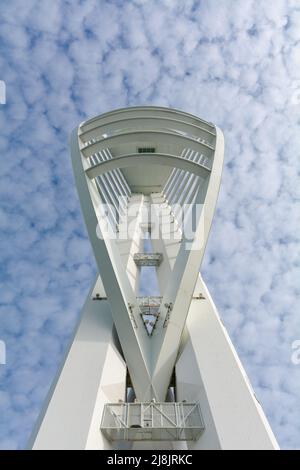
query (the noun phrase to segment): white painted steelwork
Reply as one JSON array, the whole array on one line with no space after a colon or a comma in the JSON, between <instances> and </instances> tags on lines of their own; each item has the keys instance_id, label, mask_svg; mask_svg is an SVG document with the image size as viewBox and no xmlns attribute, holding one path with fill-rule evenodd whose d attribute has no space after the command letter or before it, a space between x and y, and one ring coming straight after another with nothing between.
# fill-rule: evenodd
<instances>
[{"instance_id":1,"label":"white painted steelwork","mask_svg":"<svg viewBox=\"0 0 300 470\"><path fill-rule=\"evenodd\" d=\"M136 265L139 266L158 266L162 263L163 257L161 253L137 253L135 254L134 255L134 260Z\"/></svg>"},{"instance_id":2,"label":"white painted steelwork","mask_svg":"<svg viewBox=\"0 0 300 470\"><path fill-rule=\"evenodd\" d=\"M174 402L164 403L150 402L148 403L122 403L106 404L105 407L101 424L101 429L105 436L111 441L117 441L121 440L130 441L197 441L204 429L204 425L199 404L197 403L178 403Z\"/></svg>"},{"instance_id":3,"label":"white painted steelwork","mask_svg":"<svg viewBox=\"0 0 300 470\"><path fill-rule=\"evenodd\" d=\"M145 106L113 111L84 122L72 132L71 145L73 169L83 214L100 275L88 297L74 340L31 442L32 448L115 448L122 445L123 435L116 444L111 435L100 433L99 428L104 405L124 400L130 407L135 398L140 404L156 402L169 406L175 399L179 402L200 403L205 429L197 441L187 442L188 447L203 449L254 448L273 449L278 447L261 408L257 401L199 272L217 200L223 163L224 141L222 132L212 124L187 113L166 108ZM160 296L155 309L140 299L140 269L155 269ZM160 255L152 267L141 266L145 232L151 233L152 250L149 259L156 253ZM191 234L186 230L192 220L195 231ZM155 449L155 436L150 434L151 447Z\"/></svg>"}]
</instances>

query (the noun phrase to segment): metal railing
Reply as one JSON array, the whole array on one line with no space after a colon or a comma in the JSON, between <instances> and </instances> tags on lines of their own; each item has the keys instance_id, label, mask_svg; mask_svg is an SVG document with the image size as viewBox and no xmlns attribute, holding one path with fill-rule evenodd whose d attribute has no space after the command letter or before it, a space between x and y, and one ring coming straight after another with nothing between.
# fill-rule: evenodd
<instances>
[{"instance_id":1,"label":"metal railing","mask_svg":"<svg viewBox=\"0 0 300 470\"><path fill-rule=\"evenodd\" d=\"M162 297L154 296L146 296L141 297L136 297L139 305L140 313L142 318L148 335L152 336L154 330L158 319L160 314L160 308Z\"/></svg>"},{"instance_id":2,"label":"metal railing","mask_svg":"<svg viewBox=\"0 0 300 470\"><path fill-rule=\"evenodd\" d=\"M154 266L158 267L161 263L163 259L163 257L162 253L135 253L133 259L134 257L134 261L137 266Z\"/></svg>"},{"instance_id":3,"label":"metal railing","mask_svg":"<svg viewBox=\"0 0 300 470\"><path fill-rule=\"evenodd\" d=\"M118 440L135 441L145 440L168 441L182 441L197 440L205 428L200 408L199 403L178 402L170 402L158 403L153 401L145 403L118 403L106 404L104 410L100 429L107 438L112 441Z\"/></svg>"}]
</instances>

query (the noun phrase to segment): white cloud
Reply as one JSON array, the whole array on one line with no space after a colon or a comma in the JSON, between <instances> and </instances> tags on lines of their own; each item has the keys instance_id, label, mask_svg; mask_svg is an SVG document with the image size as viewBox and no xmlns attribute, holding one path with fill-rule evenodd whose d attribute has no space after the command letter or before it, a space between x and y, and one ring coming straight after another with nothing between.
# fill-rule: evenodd
<instances>
[{"instance_id":1,"label":"white cloud","mask_svg":"<svg viewBox=\"0 0 300 470\"><path fill-rule=\"evenodd\" d=\"M203 269L204 276L282 447L300 448L300 369L290 363L291 345L300 333L299 306L299 107L293 98L300 76L299 60L300 18L299 1L277 0L270 9L270 1L238 0L210 0L206 2L143 1L121 2L74 1L14 0L2 6L0 35L2 42L0 68L7 87L7 104L1 108L0 220L3 232L0 245L1 257L0 336L7 344L8 365L1 369L0 409L4 418L0 428L1 448L12 448L24 446L73 328L95 273L95 268L76 196L68 149L68 133L85 118L125 105L156 104L177 107L214 122L225 130L226 153L222 187Z\"/></svg>"}]
</instances>

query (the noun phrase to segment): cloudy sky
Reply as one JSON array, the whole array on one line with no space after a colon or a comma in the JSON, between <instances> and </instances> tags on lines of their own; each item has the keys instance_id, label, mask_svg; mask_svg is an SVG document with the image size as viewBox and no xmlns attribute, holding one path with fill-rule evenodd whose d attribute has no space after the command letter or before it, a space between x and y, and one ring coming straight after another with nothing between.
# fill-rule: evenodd
<instances>
[{"instance_id":1,"label":"cloudy sky","mask_svg":"<svg viewBox=\"0 0 300 470\"><path fill-rule=\"evenodd\" d=\"M110 0L11 0L0 5L0 79L7 83L7 105L0 105L1 134L0 197L1 250L0 279L0 340L6 341L7 365L0 365L0 448L11 449L24 447L77 320L86 294L96 273L95 264L81 215L73 180L68 145L69 132L84 119L115 108L131 105L154 104L179 108L213 122L224 130L226 142L225 165L221 192L203 268L203 275L281 446L285 448L300 448L300 367L291 362L291 343L300 338L299 292L300 174L300 3L296 0L274 0L270 9L270 0Z\"/></svg>"}]
</instances>

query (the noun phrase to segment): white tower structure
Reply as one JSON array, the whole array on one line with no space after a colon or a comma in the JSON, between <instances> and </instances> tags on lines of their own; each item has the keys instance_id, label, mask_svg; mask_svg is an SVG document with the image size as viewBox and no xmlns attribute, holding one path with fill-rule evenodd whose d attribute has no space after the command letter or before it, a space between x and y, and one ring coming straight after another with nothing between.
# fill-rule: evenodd
<instances>
[{"instance_id":1,"label":"white tower structure","mask_svg":"<svg viewBox=\"0 0 300 470\"><path fill-rule=\"evenodd\" d=\"M30 444L32 449L175 449L277 449L277 443L199 272L216 204L220 184L224 150L223 134L216 126L185 112L159 107L133 107L109 112L84 122L74 130L71 139L71 150L74 173L82 210L99 272L85 303L79 324L61 370L52 388Z\"/></svg>"}]
</instances>

